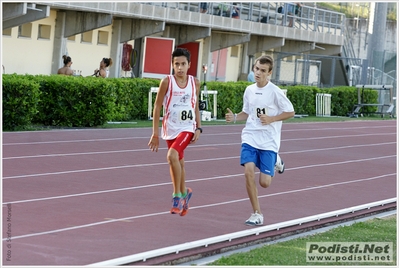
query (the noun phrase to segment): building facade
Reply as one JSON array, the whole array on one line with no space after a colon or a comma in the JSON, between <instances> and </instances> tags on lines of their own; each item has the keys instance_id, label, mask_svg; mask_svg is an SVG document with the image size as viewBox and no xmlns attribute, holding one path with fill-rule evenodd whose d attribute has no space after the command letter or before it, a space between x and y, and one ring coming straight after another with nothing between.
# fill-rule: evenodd
<instances>
[{"instance_id":1,"label":"building facade","mask_svg":"<svg viewBox=\"0 0 399 268\"><path fill-rule=\"evenodd\" d=\"M197 77L203 80L202 65L208 65L207 80L234 81L245 79L251 65L252 59L268 51L276 52L307 53L336 56L340 54L343 41L343 24L345 20L343 14L319 10L312 7L303 7L300 15L296 17L294 27L285 26L289 18L277 13L278 7L284 4L279 2L267 3L242 3L240 19L218 16L213 13L217 3L209 6L209 12L205 14L198 12L199 4L195 2L153 3L76 2L30 3L2 3L4 12L10 16L3 16L2 53L3 73L36 74L50 75L63 66L62 55L71 56L73 63L72 68L83 76L91 76L104 57L113 59L114 65L110 67L110 77L142 77L143 47L144 37L174 38L176 47L193 42L199 43L198 58L195 68ZM122 70L121 66L124 43L133 46L136 64L131 72ZM267 16L269 23L261 23L260 19ZM17 9L24 9L25 13L18 13Z\"/></svg>"}]
</instances>

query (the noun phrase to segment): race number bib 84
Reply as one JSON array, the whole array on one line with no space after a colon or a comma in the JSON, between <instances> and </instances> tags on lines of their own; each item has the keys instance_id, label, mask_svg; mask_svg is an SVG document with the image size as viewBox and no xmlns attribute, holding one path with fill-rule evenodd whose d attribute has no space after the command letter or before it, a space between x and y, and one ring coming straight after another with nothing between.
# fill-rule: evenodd
<instances>
[{"instance_id":1,"label":"race number bib 84","mask_svg":"<svg viewBox=\"0 0 399 268\"><path fill-rule=\"evenodd\" d=\"M180 121L193 120L193 110L189 109L191 110L181 110L180 112L179 119Z\"/></svg>"}]
</instances>

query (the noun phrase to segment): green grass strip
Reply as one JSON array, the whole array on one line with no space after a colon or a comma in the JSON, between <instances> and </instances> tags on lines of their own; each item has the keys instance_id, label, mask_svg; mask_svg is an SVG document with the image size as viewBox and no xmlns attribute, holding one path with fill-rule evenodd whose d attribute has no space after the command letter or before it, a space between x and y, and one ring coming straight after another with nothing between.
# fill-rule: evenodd
<instances>
[{"instance_id":1,"label":"green grass strip","mask_svg":"<svg viewBox=\"0 0 399 268\"><path fill-rule=\"evenodd\" d=\"M212 266L313 266L328 266L332 265L351 266L396 266L397 246L396 216L385 219L374 219L362 222L358 222L351 225L338 227L325 232L274 244L264 246L245 253L236 253L226 257L223 257L216 261L207 265ZM307 262L306 255L306 242L363 242L367 243L372 242L392 242L394 247L393 252L393 262L335 262L331 263L325 262Z\"/></svg>"}]
</instances>

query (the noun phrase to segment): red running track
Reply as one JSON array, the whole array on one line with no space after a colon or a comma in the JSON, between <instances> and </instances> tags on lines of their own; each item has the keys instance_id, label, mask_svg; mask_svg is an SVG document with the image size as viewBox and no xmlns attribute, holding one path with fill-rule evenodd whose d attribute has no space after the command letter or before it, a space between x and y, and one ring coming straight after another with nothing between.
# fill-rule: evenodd
<instances>
[{"instance_id":1,"label":"red running track","mask_svg":"<svg viewBox=\"0 0 399 268\"><path fill-rule=\"evenodd\" d=\"M172 188L166 157L166 143L162 141L160 151L156 153L149 150L147 145L151 132L151 128L63 130L3 133L3 265L84 265L248 229L244 222L250 216L251 208L245 189L243 169L239 164L241 124L224 126L204 126L204 132L197 143L188 147L185 153L187 186L193 189L189 213L184 217L170 214ZM396 157L397 133L396 120L325 123L283 123L281 155L286 164L285 174L277 174L269 189L258 188L266 225L397 197L396 170Z\"/></svg>"}]
</instances>

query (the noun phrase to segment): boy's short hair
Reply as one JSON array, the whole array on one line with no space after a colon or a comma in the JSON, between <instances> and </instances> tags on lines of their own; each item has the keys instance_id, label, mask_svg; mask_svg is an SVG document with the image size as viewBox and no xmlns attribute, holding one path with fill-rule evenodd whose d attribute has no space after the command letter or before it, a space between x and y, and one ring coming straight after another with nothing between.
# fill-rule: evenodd
<instances>
[{"instance_id":1,"label":"boy's short hair","mask_svg":"<svg viewBox=\"0 0 399 268\"><path fill-rule=\"evenodd\" d=\"M261 64L268 64L269 66L269 71L272 71L273 67L274 61L272 57L267 55L263 55L259 57L258 57L255 62L255 65L258 61Z\"/></svg>"},{"instance_id":2,"label":"boy's short hair","mask_svg":"<svg viewBox=\"0 0 399 268\"><path fill-rule=\"evenodd\" d=\"M188 63L190 63L191 54L190 51L185 48L177 48L173 51L172 56L172 63L175 56L176 57L185 56L187 59Z\"/></svg>"}]
</instances>

